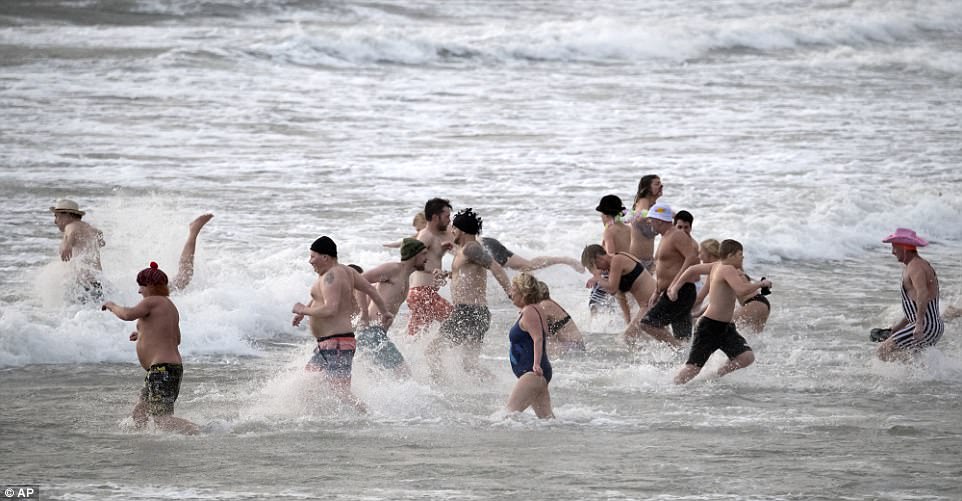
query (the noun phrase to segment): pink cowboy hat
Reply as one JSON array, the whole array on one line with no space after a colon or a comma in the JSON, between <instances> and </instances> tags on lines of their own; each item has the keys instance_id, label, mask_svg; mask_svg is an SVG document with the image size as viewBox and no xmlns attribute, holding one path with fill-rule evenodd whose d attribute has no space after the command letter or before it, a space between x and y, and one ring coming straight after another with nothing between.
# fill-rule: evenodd
<instances>
[{"instance_id":1,"label":"pink cowboy hat","mask_svg":"<svg viewBox=\"0 0 962 501\"><path fill-rule=\"evenodd\" d=\"M928 242L917 235L915 231L905 228L899 228L893 233L881 241L884 243L890 243L915 246L920 247L927 246Z\"/></svg>"}]
</instances>

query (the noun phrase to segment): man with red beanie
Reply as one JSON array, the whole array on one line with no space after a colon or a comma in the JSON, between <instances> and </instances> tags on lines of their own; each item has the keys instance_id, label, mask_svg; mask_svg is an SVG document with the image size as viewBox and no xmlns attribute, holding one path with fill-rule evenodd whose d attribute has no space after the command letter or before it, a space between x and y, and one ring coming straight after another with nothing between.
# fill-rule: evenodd
<instances>
[{"instance_id":1,"label":"man with red beanie","mask_svg":"<svg viewBox=\"0 0 962 501\"><path fill-rule=\"evenodd\" d=\"M108 310L124 321L137 320L137 329L128 338L136 343L136 351L142 367L146 370L145 385L140 394L140 398L131 414L138 428L145 426L150 417L160 429L195 435L199 430L195 423L173 416L174 404L178 396L183 375L182 359L178 349L181 339L178 310L169 298L168 277L155 263L151 262L149 267L139 272L136 278L143 300L133 307L124 307L109 301L102 306L102 310Z\"/></svg>"}]
</instances>

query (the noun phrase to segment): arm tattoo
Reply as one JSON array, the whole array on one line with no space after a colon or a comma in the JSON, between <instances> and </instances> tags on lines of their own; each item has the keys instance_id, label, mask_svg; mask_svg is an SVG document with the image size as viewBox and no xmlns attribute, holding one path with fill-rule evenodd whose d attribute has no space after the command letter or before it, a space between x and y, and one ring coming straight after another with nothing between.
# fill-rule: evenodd
<instances>
[{"instance_id":1,"label":"arm tattoo","mask_svg":"<svg viewBox=\"0 0 962 501\"><path fill-rule=\"evenodd\" d=\"M325 274L324 283L328 285L332 284L335 280L333 270L330 270L329 272Z\"/></svg>"},{"instance_id":2,"label":"arm tattoo","mask_svg":"<svg viewBox=\"0 0 962 501\"><path fill-rule=\"evenodd\" d=\"M479 243L474 242L465 247L463 251L464 255L467 259L484 267L485 268L489 268L492 262L492 258L482 247Z\"/></svg>"}]
</instances>

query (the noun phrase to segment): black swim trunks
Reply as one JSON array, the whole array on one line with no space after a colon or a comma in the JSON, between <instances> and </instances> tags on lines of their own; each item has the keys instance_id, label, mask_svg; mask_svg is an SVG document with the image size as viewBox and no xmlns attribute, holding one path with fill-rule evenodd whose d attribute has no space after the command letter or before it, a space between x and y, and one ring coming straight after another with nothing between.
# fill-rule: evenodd
<instances>
[{"instance_id":1,"label":"black swim trunks","mask_svg":"<svg viewBox=\"0 0 962 501\"><path fill-rule=\"evenodd\" d=\"M443 336L455 344L461 344L465 342L481 343L490 325L491 315L487 305L463 304L456 304L452 313L441 325L440 332Z\"/></svg>"},{"instance_id":2,"label":"black swim trunks","mask_svg":"<svg viewBox=\"0 0 962 501\"><path fill-rule=\"evenodd\" d=\"M657 327L663 327L671 325L674 337L681 339L690 338L692 330L691 310L697 296L695 285L689 281L679 289L676 301L672 301L668 298L667 293L663 292L656 303L646 314L642 319L640 323Z\"/></svg>"},{"instance_id":3,"label":"black swim trunks","mask_svg":"<svg viewBox=\"0 0 962 501\"><path fill-rule=\"evenodd\" d=\"M510 257L515 254L506 248L501 242L493 238L488 237L484 237L480 239L483 246L498 264L503 267Z\"/></svg>"},{"instance_id":4,"label":"black swim trunks","mask_svg":"<svg viewBox=\"0 0 962 501\"><path fill-rule=\"evenodd\" d=\"M172 415L174 411L174 404L178 396L184 368L181 364L167 363L152 364L145 377L145 384L141 391L140 400L146 404L146 414L152 416Z\"/></svg>"},{"instance_id":5,"label":"black swim trunks","mask_svg":"<svg viewBox=\"0 0 962 501\"><path fill-rule=\"evenodd\" d=\"M751 350L746 341L737 331L734 324L717 321L703 315L700 320L692 342L690 353L686 364L702 367L705 363L716 350L721 349L731 360L743 353Z\"/></svg>"}]
</instances>

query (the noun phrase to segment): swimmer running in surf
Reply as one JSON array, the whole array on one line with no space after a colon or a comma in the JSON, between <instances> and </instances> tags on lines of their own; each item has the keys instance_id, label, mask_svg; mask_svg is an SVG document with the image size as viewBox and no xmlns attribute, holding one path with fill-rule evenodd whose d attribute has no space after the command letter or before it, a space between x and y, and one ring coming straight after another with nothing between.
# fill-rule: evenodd
<instances>
[{"instance_id":1,"label":"swimmer running in surf","mask_svg":"<svg viewBox=\"0 0 962 501\"><path fill-rule=\"evenodd\" d=\"M124 307L109 301L103 304L102 310L109 311L122 320L137 321L137 328L129 337L130 341L136 342L136 351L141 365L147 372L138 402L131 413L137 428L143 428L151 418L160 429L188 434L196 434L199 430L195 423L173 416L174 405L179 395L183 373L182 359L178 349L181 339L179 324L179 313L173 302L169 299L168 278L155 262L151 262L149 267L138 273L136 280L143 299L134 307Z\"/></svg>"},{"instance_id":2,"label":"swimmer running in surf","mask_svg":"<svg viewBox=\"0 0 962 501\"><path fill-rule=\"evenodd\" d=\"M771 287L772 283L767 280L752 283L747 281L740 270L743 262L743 246L735 240L724 240L720 246L721 259L715 263L694 265L686 269L664 294L669 300L676 301L681 290L699 276L708 274L709 302L708 309L698 322L687 361L674 378L675 384L685 384L697 375L707 361L716 350L722 350L730 360L718 370L717 375L722 376L731 372L751 365L755 360L753 352L743 337L738 333L732 320L737 297L747 295L763 287Z\"/></svg>"}]
</instances>

